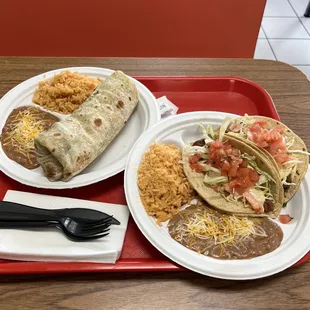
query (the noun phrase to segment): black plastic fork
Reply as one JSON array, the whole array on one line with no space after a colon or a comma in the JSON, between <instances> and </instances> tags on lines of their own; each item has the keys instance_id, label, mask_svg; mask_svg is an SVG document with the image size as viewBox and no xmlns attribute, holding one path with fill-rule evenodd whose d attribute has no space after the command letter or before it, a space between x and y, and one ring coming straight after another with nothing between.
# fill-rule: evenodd
<instances>
[{"instance_id":1,"label":"black plastic fork","mask_svg":"<svg viewBox=\"0 0 310 310\"><path fill-rule=\"evenodd\" d=\"M112 222L113 216L105 217L107 218L97 221L92 221L80 219L76 219L64 216L60 217L56 216L39 216L7 213L3 212L1 215L0 228L32 228L55 227L61 230L65 233L68 238L74 241L84 241L96 239L104 237L108 235L109 228Z\"/></svg>"}]
</instances>

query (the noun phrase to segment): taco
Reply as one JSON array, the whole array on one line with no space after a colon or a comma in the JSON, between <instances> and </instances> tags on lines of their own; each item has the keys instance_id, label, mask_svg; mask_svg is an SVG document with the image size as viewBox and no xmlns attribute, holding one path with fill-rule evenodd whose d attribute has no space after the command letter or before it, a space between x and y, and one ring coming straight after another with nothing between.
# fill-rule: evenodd
<instances>
[{"instance_id":1,"label":"taco","mask_svg":"<svg viewBox=\"0 0 310 310\"><path fill-rule=\"evenodd\" d=\"M288 201L294 196L300 185L307 171L309 163L309 154L303 140L284 124L280 122L270 118L259 116L244 116L231 121L228 125L226 132L238 139L240 139L254 147L254 145L271 161L273 165L277 167L284 190L284 202Z\"/></svg>"},{"instance_id":2,"label":"taco","mask_svg":"<svg viewBox=\"0 0 310 310\"><path fill-rule=\"evenodd\" d=\"M187 145L183 148L182 155L183 168L186 176L192 186L202 198L215 208L222 211L240 216L267 217L276 218L280 213L283 203L283 189L278 172L266 157L262 156L261 152L240 140L228 135L220 134L217 140L210 126L204 133L203 139L194 142Z\"/></svg>"}]
</instances>

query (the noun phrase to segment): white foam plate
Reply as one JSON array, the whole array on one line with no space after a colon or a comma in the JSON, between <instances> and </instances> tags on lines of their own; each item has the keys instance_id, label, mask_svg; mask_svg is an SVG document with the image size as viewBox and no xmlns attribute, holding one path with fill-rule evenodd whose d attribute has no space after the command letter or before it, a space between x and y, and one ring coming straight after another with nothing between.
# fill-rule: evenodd
<instances>
[{"instance_id":1,"label":"white foam plate","mask_svg":"<svg viewBox=\"0 0 310 310\"><path fill-rule=\"evenodd\" d=\"M283 230L284 238L279 248L272 252L256 258L244 260L221 260L201 255L186 248L171 238L166 228L156 224L155 220L146 213L140 199L137 183L137 170L144 154L155 140L162 143L172 143L177 145L181 148L187 143L201 137L201 133L198 127L199 123L212 125L215 127L221 124L225 117L235 115L219 112L195 112L182 114L169 118L154 126L143 134L136 143L130 152L126 166L124 182L127 202L131 213L137 225L146 238L162 253L175 262L189 269L202 274L218 278L240 280L262 278L279 272L289 267L298 261L310 250L310 219L309 208L310 174L309 170L298 192L281 213L288 214L294 218L290 223L283 225L276 220Z\"/></svg>"},{"instance_id":2,"label":"white foam plate","mask_svg":"<svg viewBox=\"0 0 310 310\"><path fill-rule=\"evenodd\" d=\"M131 78L136 85L139 93L139 102L135 110L126 125L120 133L112 142L102 155L99 157L83 171L68 182L59 181L55 182L51 182L45 177L41 167L33 170L29 170L9 159L5 154L0 145L0 170L13 179L21 183L32 186L42 188L58 189L71 188L83 186L98 182L114 175L124 170L128 154L133 145L142 133L148 128L160 120L160 113L158 105L154 96L147 88L135 79ZM35 90L39 82L53 77L54 75L67 70L84 74L94 77L105 78L111 75L115 71L107 69L90 67L73 67L71 68L64 68L55 70L33 77L18 85L6 94L0 101L0 129L1 131L11 111L19 106L30 105L38 106L31 102ZM49 112L63 119L66 116L56 113Z\"/></svg>"}]
</instances>

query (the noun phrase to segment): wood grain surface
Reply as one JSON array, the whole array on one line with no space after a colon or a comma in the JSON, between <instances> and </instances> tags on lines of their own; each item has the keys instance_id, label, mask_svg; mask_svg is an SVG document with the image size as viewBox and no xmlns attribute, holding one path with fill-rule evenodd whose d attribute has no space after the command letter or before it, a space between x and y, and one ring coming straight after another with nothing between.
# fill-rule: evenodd
<instances>
[{"instance_id":1,"label":"wood grain surface","mask_svg":"<svg viewBox=\"0 0 310 310\"><path fill-rule=\"evenodd\" d=\"M220 280L202 276L191 272L149 273L95 274L13 276L0 276L0 310L39 309L45 310L54 309L70 310L95 309L199 309L310 309L310 262L268 278L250 281L234 281ZM235 59L150 59L128 58L124 59L108 58L0 58L0 97L17 84L35 75L54 69L73 66L94 66L122 70L131 75L233 75L243 77L258 83L266 89L273 99L282 121L303 138L310 149L309 121L310 113L310 83L302 72L284 63L265 60Z\"/></svg>"}]
</instances>

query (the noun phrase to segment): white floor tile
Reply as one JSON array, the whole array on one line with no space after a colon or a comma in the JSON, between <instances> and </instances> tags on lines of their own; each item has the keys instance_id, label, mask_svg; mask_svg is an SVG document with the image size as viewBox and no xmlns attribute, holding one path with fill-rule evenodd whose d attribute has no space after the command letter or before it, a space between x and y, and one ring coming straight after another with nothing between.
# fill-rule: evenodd
<instances>
[{"instance_id":1,"label":"white floor tile","mask_svg":"<svg viewBox=\"0 0 310 310\"><path fill-rule=\"evenodd\" d=\"M305 73L308 77L309 79L310 77L310 65L308 66L294 66Z\"/></svg>"},{"instance_id":2,"label":"white floor tile","mask_svg":"<svg viewBox=\"0 0 310 310\"><path fill-rule=\"evenodd\" d=\"M287 0L267 0L266 7L265 6L264 16L275 17L279 17L283 16L288 17L296 17L296 15L294 11L291 6Z\"/></svg>"},{"instance_id":3,"label":"white floor tile","mask_svg":"<svg viewBox=\"0 0 310 310\"><path fill-rule=\"evenodd\" d=\"M254 57L256 59L270 59L275 60L274 54L273 53L266 39L258 39L257 42Z\"/></svg>"},{"instance_id":4,"label":"white floor tile","mask_svg":"<svg viewBox=\"0 0 310 310\"><path fill-rule=\"evenodd\" d=\"M304 17L302 18L301 19L301 20L303 24L307 30L310 35L310 18L306 18Z\"/></svg>"},{"instance_id":5,"label":"white floor tile","mask_svg":"<svg viewBox=\"0 0 310 310\"><path fill-rule=\"evenodd\" d=\"M310 65L310 40L292 39L287 40L275 39L269 39L269 41L277 59L277 60L285 62L294 65Z\"/></svg>"},{"instance_id":6,"label":"white floor tile","mask_svg":"<svg viewBox=\"0 0 310 310\"><path fill-rule=\"evenodd\" d=\"M295 39L302 38L306 38L310 39L309 35L300 21L297 17L293 18L271 18L265 17L267 18L263 18L262 25L265 32L267 38L282 38L286 39L297 38Z\"/></svg>"},{"instance_id":7,"label":"white floor tile","mask_svg":"<svg viewBox=\"0 0 310 310\"><path fill-rule=\"evenodd\" d=\"M289 1L293 7L298 16L300 17L304 16L304 13L306 9L309 2L309 0L289 0Z\"/></svg>"},{"instance_id":8,"label":"white floor tile","mask_svg":"<svg viewBox=\"0 0 310 310\"><path fill-rule=\"evenodd\" d=\"M258 38L261 39L263 38L264 39L267 37L265 35L262 28L260 28Z\"/></svg>"}]
</instances>

